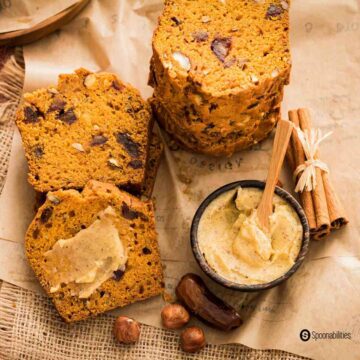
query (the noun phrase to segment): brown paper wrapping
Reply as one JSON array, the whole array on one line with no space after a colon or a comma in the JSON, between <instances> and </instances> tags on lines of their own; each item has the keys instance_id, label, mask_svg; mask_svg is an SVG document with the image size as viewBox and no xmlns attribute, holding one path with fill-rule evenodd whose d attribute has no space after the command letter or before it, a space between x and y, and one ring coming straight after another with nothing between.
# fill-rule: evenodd
<instances>
[{"instance_id":1,"label":"brown paper wrapping","mask_svg":"<svg viewBox=\"0 0 360 360\"><path fill-rule=\"evenodd\" d=\"M34 1L30 0L3 0L0 4L0 33L12 32L13 31L28 29L53 16L79 2L79 0L53 0L50 2L47 0L38 0Z\"/></svg>"},{"instance_id":2,"label":"brown paper wrapping","mask_svg":"<svg viewBox=\"0 0 360 360\"><path fill-rule=\"evenodd\" d=\"M334 137L322 147L322 160L337 169L333 174L334 187L341 190L338 194L349 210L352 225L331 234L331 241L314 242L302 267L283 285L259 294L244 294L222 289L203 275L209 287L219 295L238 308L245 320L242 327L230 333L224 333L205 327L209 343L240 343L259 349L281 349L319 359L327 359L335 356L354 360L360 349L359 321L360 297L353 295L360 291L360 245L357 232L360 222L359 202L354 193L359 194L360 184L355 176L360 158L358 143L360 123L356 121L360 108L357 96L360 92L358 65L360 50L353 39L360 33L350 25L358 23L357 0L310 0L292 2L291 17L291 36L293 65L291 83L285 90L283 113L301 104L312 109L317 126L326 131L336 129ZM54 83L59 73L72 71L81 65L92 70L114 71L124 80L139 88L144 97L150 96L152 90L146 85L151 51L151 39L156 19L162 7L161 0L118 0L106 1L94 0L77 18L57 33L24 48L26 67L25 88L29 90ZM211 191L229 182L242 179L265 179L271 151L271 138L248 151L238 153L228 159L215 159L166 147L164 160L160 167L154 193L156 200L156 219L161 255L165 270L166 289L171 294L180 276L190 271L202 274L193 258L189 242L189 230L194 213L201 202ZM0 277L19 286L36 291L41 291L24 257L23 248L24 233L33 216L33 191L26 181L26 165L19 135L15 133L7 180L0 198L0 260ZM159 311L164 302L160 297L116 311L136 318L141 322L161 327ZM353 340L301 341L299 335L302 329L313 331L352 330ZM280 178L286 189L294 189L291 175L284 170Z\"/></svg>"}]
</instances>

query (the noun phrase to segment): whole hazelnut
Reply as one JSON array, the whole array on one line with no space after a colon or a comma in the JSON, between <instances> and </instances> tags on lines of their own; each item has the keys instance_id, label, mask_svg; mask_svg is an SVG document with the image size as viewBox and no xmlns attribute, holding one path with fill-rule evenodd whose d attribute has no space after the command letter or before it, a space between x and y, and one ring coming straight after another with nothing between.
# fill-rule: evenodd
<instances>
[{"instance_id":1,"label":"whole hazelnut","mask_svg":"<svg viewBox=\"0 0 360 360\"><path fill-rule=\"evenodd\" d=\"M206 344L205 336L203 331L201 328L194 326L186 328L181 334L180 337L180 342L182 350L186 352L193 353L201 350Z\"/></svg>"},{"instance_id":2,"label":"whole hazelnut","mask_svg":"<svg viewBox=\"0 0 360 360\"><path fill-rule=\"evenodd\" d=\"M162 310L161 315L163 326L168 329L177 329L185 325L190 320L190 316L188 312L182 305L178 304L167 304Z\"/></svg>"},{"instance_id":3,"label":"whole hazelnut","mask_svg":"<svg viewBox=\"0 0 360 360\"><path fill-rule=\"evenodd\" d=\"M140 334L140 324L136 321L132 319L125 316L119 316L115 321L113 329L113 332L115 337L119 342L127 344L134 343L138 341Z\"/></svg>"}]
</instances>

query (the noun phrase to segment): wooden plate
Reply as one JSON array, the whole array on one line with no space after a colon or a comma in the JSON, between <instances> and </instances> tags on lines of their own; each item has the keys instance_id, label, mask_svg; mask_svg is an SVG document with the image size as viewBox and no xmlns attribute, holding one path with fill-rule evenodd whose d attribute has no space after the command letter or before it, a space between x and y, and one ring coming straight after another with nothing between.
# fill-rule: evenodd
<instances>
[{"instance_id":1,"label":"wooden plate","mask_svg":"<svg viewBox=\"0 0 360 360\"><path fill-rule=\"evenodd\" d=\"M62 26L66 24L71 20L87 5L90 0L82 0L61 12L47 19L28 29L14 31L0 34L0 45L6 45L11 46L24 45L40 39L41 38L53 32Z\"/></svg>"}]
</instances>

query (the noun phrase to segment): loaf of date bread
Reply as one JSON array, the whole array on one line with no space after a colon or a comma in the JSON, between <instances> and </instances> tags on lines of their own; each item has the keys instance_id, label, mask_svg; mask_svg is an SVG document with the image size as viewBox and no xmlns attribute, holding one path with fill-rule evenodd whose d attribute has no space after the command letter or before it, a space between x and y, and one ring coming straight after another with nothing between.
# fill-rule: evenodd
<instances>
[{"instance_id":1,"label":"loaf of date bread","mask_svg":"<svg viewBox=\"0 0 360 360\"><path fill-rule=\"evenodd\" d=\"M60 74L57 86L41 89L25 94L23 103L18 112L16 122L20 131L29 167L28 179L37 192L45 192L59 189L82 188L91 179L115 184L139 194L145 180L145 170L148 157L148 147L153 123L150 105L142 99L138 91L132 87L121 82L116 75L109 73L93 73L84 69L79 69L73 74Z\"/></svg>"},{"instance_id":2,"label":"loaf of date bread","mask_svg":"<svg viewBox=\"0 0 360 360\"><path fill-rule=\"evenodd\" d=\"M81 192L74 190L60 190L48 193L44 202L27 230L25 241L26 254L30 264L44 289L52 300L61 316L67 322L77 321L100 313L160 294L163 290L163 275L156 234L153 205L151 201L142 201L124 191L118 189L115 185L102 183L95 181L89 181ZM77 294L78 286L89 284L89 278L61 284L59 288L53 289L51 280L54 276L53 269L49 266L49 252L54 249L57 243L66 250L69 239L83 231L87 231L109 207L113 213L114 224L127 254L127 261L121 268L114 270L110 277L88 294L82 297ZM62 262L62 266L55 272L60 273L65 271L69 272L67 265L71 267L82 265L84 249L74 247L71 255L73 259L79 258L79 263L68 264L66 255ZM98 272L109 258L99 259L88 265L96 269L95 264L99 267ZM90 240L101 242L97 246L97 252L103 251L102 236Z\"/></svg>"},{"instance_id":3,"label":"loaf of date bread","mask_svg":"<svg viewBox=\"0 0 360 360\"><path fill-rule=\"evenodd\" d=\"M161 126L189 149L199 152L214 155L230 155L235 151L243 149L265 138L274 126L277 118L271 114L278 113L283 95L283 86L288 84L291 66L289 46L289 1L271 0L258 1L252 0L166 0L164 9L153 37L153 54L150 66L149 84L154 87L153 103L157 118Z\"/></svg>"}]
</instances>

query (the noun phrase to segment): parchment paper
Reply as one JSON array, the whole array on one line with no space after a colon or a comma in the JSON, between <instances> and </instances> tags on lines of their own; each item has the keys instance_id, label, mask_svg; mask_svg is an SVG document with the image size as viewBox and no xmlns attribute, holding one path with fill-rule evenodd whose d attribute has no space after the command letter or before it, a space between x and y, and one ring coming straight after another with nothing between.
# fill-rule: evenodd
<instances>
[{"instance_id":1,"label":"parchment paper","mask_svg":"<svg viewBox=\"0 0 360 360\"><path fill-rule=\"evenodd\" d=\"M207 328L205 332L210 343L241 343L255 348L268 349L280 349L319 359L335 358L354 359L360 355L360 274L359 210L360 180L358 165L360 158L359 139L360 81L360 3L355 0L294 0L291 11L291 42L293 65L291 84L286 87L283 114L285 118L289 108L310 107L314 124L325 131L334 130L334 135L321 146L322 159L329 164L334 184L348 211L351 224L320 242L312 243L305 263L293 277L277 288L258 294L244 294L222 289L203 276L213 290L239 308L246 321L242 327L228 334ZM146 85L151 48L151 38L156 19L162 7L161 1L101 0L95 1L72 22L59 32L25 48L26 73L25 86L27 91L56 82L58 73L69 72L81 66L94 70L114 71L124 80L139 88L145 98L151 94L151 89ZM250 150L239 153L230 158L216 159L166 147L164 159L160 167L154 193L156 200L156 220L162 259L165 269L167 291L171 292L181 276L190 271L201 273L192 255L189 243L189 229L194 212L205 197L219 186L239 179L265 179L269 162L272 138ZM19 135L15 133L7 180L0 201L0 278L26 288L41 291L23 255L23 243L24 233L33 216L33 191L26 181L26 165ZM148 324L160 327L159 312L163 299L157 298L118 310ZM302 329L319 332L343 331L352 333L352 340L317 340L301 341L299 334ZM290 174L284 169L281 179L289 191L294 188Z\"/></svg>"},{"instance_id":2,"label":"parchment paper","mask_svg":"<svg viewBox=\"0 0 360 360\"><path fill-rule=\"evenodd\" d=\"M80 1L78 0L38 0L34 1L30 0L2 0L0 3L0 33L10 32L11 31L22 30L30 28L54 15L55 15Z\"/></svg>"}]
</instances>

